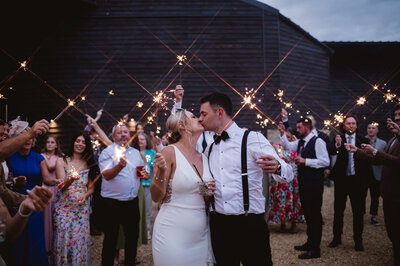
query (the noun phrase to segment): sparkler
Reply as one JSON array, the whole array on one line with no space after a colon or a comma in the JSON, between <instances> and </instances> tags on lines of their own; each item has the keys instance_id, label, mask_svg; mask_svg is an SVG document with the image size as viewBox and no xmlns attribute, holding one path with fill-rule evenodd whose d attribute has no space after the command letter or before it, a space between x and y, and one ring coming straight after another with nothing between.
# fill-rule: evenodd
<instances>
[{"instance_id":1,"label":"sparkler","mask_svg":"<svg viewBox=\"0 0 400 266\"><path fill-rule=\"evenodd\" d=\"M361 105L360 106L365 104L366 100L366 98L364 97L359 97L357 100L357 105Z\"/></svg>"},{"instance_id":2,"label":"sparkler","mask_svg":"<svg viewBox=\"0 0 400 266\"><path fill-rule=\"evenodd\" d=\"M384 94L385 103L392 102L394 102L392 101L396 98L396 94L391 93L389 89L386 94Z\"/></svg>"},{"instance_id":3,"label":"sparkler","mask_svg":"<svg viewBox=\"0 0 400 266\"><path fill-rule=\"evenodd\" d=\"M110 96L113 96L114 94L113 90L110 90L108 93L106 98L103 104L101 109L105 109L104 108Z\"/></svg>"},{"instance_id":4,"label":"sparkler","mask_svg":"<svg viewBox=\"0 0 400 266\"><path fill-rule=\"evenodd\" d=\"M55 118L51 120L52 122L52 123L57 121L63 114L63 113L69 109L69 107L71 107L75 105L75 101L70 99L67 99L68 104Z\"/></svg>"},{"instance_id":5,"label":"sparkler","mask_svg":"<svg viewBox=\"0 0 400 266\"><path fill-rule=\"evenodd\" d=\"M143 102L139 101L139 103L138 101L136 105L138 108L142 108L143 106Z\"/></svg>"},{"instance_id":6,"label":"sparkler","mask_svg":"<svg viewBox=\"0 0 400 266\"><path fill-rule=\"evenodd\" d=\"M253 98L255 98L254 94L253 93L254 89L248 90L246 87L245 96L243 97L243 101L240 103L242 103L249 106L250 109L252 109L256 107L256 104L252 102Z\"/></svg>"},{"instance_id":7,"label":"sparkler","mask_svg":"<svg viewBox=\"0 0 400 266\"><path fill-rule=\"evenodd\" d=\"M24 62L20 63L21 68L25 69L23 70L26 71L27 62L26 61L22 61Z\"/></svg>"},{"instance_id":8,"label":"sparkler","mask_svg":"<svg viewBox=\"0 0 400 266\"><path fill-rule=\"evenodd\" d=\"M8 99L2 94L0 94L0 99L5 99L3 100Z\"/></svg>"},{"instance_id":9,"label":"sparkler","mask_svg":"<svg viewBox=\"0 0 400 266\"><path fill-rule=\"evenodd\" d=\"M177 55L178 64L181 66L185 63L187 59L186 55Z\"/></svg>"},{"instance_id":10,"label":"sparkler","mask_svg":"<svg viewBox=\"0 0 400 266\"><path fill-rule=\"evenodd\" d=\"M121 147L116 146L114 153L115 156L118 161L123 157L125 156L126 148L121 146Z\"/></svg>"}]
</instances>

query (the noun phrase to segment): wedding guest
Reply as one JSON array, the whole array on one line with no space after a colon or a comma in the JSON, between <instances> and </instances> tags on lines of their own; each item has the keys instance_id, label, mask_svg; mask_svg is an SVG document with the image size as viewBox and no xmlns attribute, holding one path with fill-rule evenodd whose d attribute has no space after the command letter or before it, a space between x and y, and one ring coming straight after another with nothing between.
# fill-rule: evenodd
<instances>
[{"instance_id":1,"label":"wedding guest","mask_svg":"<svg viewBox=\"0 0 400 266\"><path fill-rule=\"evenodd\" d=\"M273 145L279 157L291 166L293 170L293 175L294 177L292 181L286 183L282 182L273 182L270 187L268 223L275 223L281 225L280 232L286 232L286 223L289 222L291 223L290 233L298 233L296 223L305 222L299 196L299 188L297 176L298 176L298 170L294 160L297 155L296 152L291 152L283 147L280 143ZM289 142L295 141L296 137L292 134L292 130L290 129L285 129L285 133Z\"/></svg>"},{"instance_id":2,"label":"wedding guest","mask_svg":"<svg viewBox=\"0 0 400 266\"><path fill-rule=\"evenodd\" d=\"M46 140L46 144L42 151L42 154L45 159L46 165L50 175L52 178L56 179L56 175L55 170L57 159L62 157L63 155L61 150L61 146L59 141L56 137L52 136L48 136ZM54 196L57 192L57 186L46 186L44 183L43 186L47 188L51 191L53 196L48 205L43 211L44 221L45 243L46 247L46 251L48 254L52 251L53 231L52 206L53 208L52 200Z\"/></svg>"},{"instance_id":3,"label":"wedding guest","mask_svg":"<svg viewBox=\"0 0 400 266\"><path fill-rule=\"evenodd\" d=\"M12 191L13 180L9 179L9 169L7 165L6 160L2 159L0 166L0 195L5 203L10 212L14 213L17 211L18 207L25 198L26 197L22 194ZM4 121L0 119L0 142L4 141L9 139L10 137L8 124ZM19 145L17 143L15 146L15 150L8 155L10 155L14 152L19 149ZM12 141L17 141L17 138ZM9 185L7 187L7 180Z\"/></svg>"},{"instance_id":4,"label":"wedding guest","mask_svg":"<svg viewBox=\"0 0 400 266\"><path fill-rule=\"evenodd\" d=\"M148 169L150 175L150 179L143 179L142 182L145 198L146 213L147 229L147 238L151 240L151 226L150 222L152 205L152 200L150 190L150 186L152 181L153 175L154 157L156 153L153 149L152 143L150 137L142 132L138 134L139 150L142 158L145 165L146 169Z\"/></svg>"},{"instance_id":5,"label":"wedding guest","mask_svg":"<svg viewBox=\"0 0 400 266\"><path fill-rule=\"evenodd\" d=\"M336 162L331 173L333 179L335 183L334 190L334 211L333 238L328 247L334 248L341 244L341 237L343 230L343 223L344 211L346 207L347 196L349 196L353 215L353 238L355 243L354 247L356 251L365 251L362 240L363 226L363 218L365 207L365 201L364 188L367 182L373 175L371 165L364 161L354 157L353 153L349 153L343 143L352 144L360 148L362 144L368 144L369 142L366 138L357 133L358 129L358 122L355 116L349 115L345 117L343 124L344 135L337 135L331 149L331 155L337 155Z\"/></svg>"},{"instance_id":6,"label":"wedding guest","mask_svg":"<svg viewBox=\"0 0 400 266\"><path fill-rule=\"evenodd\" d=\"M297 250L306 252L299 255L299 259L310 259L320 257L320 246L322 235L322 216L321 212L323 191L323 179L324 169L330 164L328 152L326 148L326 144L322 139L311 133L312 125L310 118L303 118L298 121L296 127L300 139L292 142L288 141L283 123L279 124L278 129L281 135L280 140L284 148L297 153L295 160L298 170L299 187L300 191L300 197L307 225L307 242L302 245L293 247Z\"/></svg>"},{"instance_id":7,"label":"wedding guest","mask_svg":"<svg viewBox=\"0 0 400 266\"><path fill-rule=\"evenodd\" d=\"M199 119L205 130L217 133L214 144L210 145L204 152L209 155L210 171L216 182L214 210L210 216L210 223L211 237L214 254L218 265L239 265L240 261L245 265L272 265L271 252L269 241L269 233L267 224L264 220L265 206L265 199L262 186L263 172L271 173L273 178L278 181L287 182L293 180L293 171L289 165L279 158L269 141L262 135L256 132L250 132L240 128L232 119L232 103L229 97L223 93L215 92L202 98Z\"/></svg>"},{"instance_id":8,"label":"wedding guest","mask_svg":"<svg viewBox=\"0 0 400 266\"><path fill-rule=\"evenodd\" d=\"M399 223L400 225L399 213L400 195L397 190L400 186L399 172L400 168L400 104L396 104L394 108L394 123L389 117L387 120L387 127L394 137L389 140L388 143L383 151L381 151L371 145L364 145L361 149L353 145L347 145L347 149L351 152L355 152L355 158L365 159L374 164L378 164L382 165L381 187L380 191L383 199L383 207L386 230L393 247L394 265L400 265L400 236Z\"/></svg>"},{"instance_id":9,"label":"wedding guest","mask_svg":"<svg viewBox=\"0 0 400 266\"><path fill-rule=\"evenodd\" d=\"M154 161L158 168L155 174L150 188L152 197L155 202L163 202L154 224L152 249L155 266L181 266L190 265L199 266L212 265L212 259L206 210L212 194L207 194L200 189L199 183L204 184L211 179L206 156L195 149L197 139L204 130L197 117L185 110L179 109L168 118L167 127L170 133L169 141L170 145L165 148L155 156ZM208 183L207 190L214 188L214 183Z\"/></svg>"},{"instance_id":10,"label":"wedding guest","mask_svg":"<svg viewBox=\"0 0 400 266\"><path fill-rule=\"evenodd\" d=\"M134 265L135 260L139 230L139 211L137 194L141 180L137 179L136 166L144 166L143 161L138 150L129 146L130 136L127 125L117 125L112 128L112 137L115 142L102 151L99 160L99 164L103 177L101 191L104 215L104 236L102 254L102 265L113 265L114 258L120 223L123 226L125 238L125 265Z\"/></svg>"},{"instance_id":11,"label":"wedding guest","mask_svg":"<svg viewBox=\"0 0 400 266\"><path fill-rule=\"evenodd\" d=\"M91 242L90 236L89 215L90 212L88 198L94 191L94 184L91 183L99 173L97 165L94 161L92 147L88 136L77 135L72 138L69 150L65 158L59 158L56 165L56 170L57 178L63 181L59 186L59 190L56 195L54 201L53 213L54 229L53 254L54 265L92 265L90 248Z\"/></svg>"},{"instance_id":12,"label":"wedding guest","mask_svg":"<svg viewBox=\"0 0 400 266\"><path fill-rule=\"evenodd\" d=\"M373 174L373 178L370 179L367 185L365 192L365 198L367 194L369 189L371 201L370 206L371 224L380 225L380 224L377 218L378 212L379 201L380 193L379 194L381 175L382 169L382 165L372 165ZM379 151L383 151L387 143L387 142L377 137L379 131L377 123L372 122L367 125L367 137L371 146L379 150Z\"/></svg>"},{"instance_id":13,"label":"wedding guest","mask_svg":"<svg viewBox=\"0 0 400 266\"><path fill-rule=\"evenodd\" d=\"M35 145L36 139L30 137L18 151L10 156L10 170L13 176L17 176L17 182L14 187L15 191L26 195L28 191L41 184L42 182L52 187L58 183L56 179L50 176L44 157L40 154L31 151L32 147ZM14 245L14 265L47 265L48 263L45 246L44 237L44 227L43 212L33 212L29 218L28 225ZM30 132L29 128L24 130Z\"/></svg>"}]
</instances>

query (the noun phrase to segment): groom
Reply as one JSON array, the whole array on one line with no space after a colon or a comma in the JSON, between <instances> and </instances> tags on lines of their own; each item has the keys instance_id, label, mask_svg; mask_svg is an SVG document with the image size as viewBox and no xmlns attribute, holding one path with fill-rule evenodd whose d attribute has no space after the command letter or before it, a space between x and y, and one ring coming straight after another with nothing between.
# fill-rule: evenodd
<instances>
[{"instance_id":1,"label":"groom","mask_svg":"<svg viewBox=\"0 0 400 266\"><path fill-rule=\"evenodd\" d=\"M253 265L272 265L271 253L268 228L264 219L265 207L265 199L262 186L263 171L267 173L272 173L273 178L281 182L290 182L293 178L292 168L279 158L273 147L263 135L256 132L250 132L245 143L246 152L242 152L245 130L238 127L236 123L232 121L232 102L228 96L219 92L215 92L202 98L199 121L206 130L217 133L214 143L206 149L205 153L209 158L209 164L212 175L216 182L215 200L212 205L212 213L210 217L210 225L212 244L215 257L218 266L231 266L240 265L240 261L244 266Z\"/></svg>"}]
</instances>

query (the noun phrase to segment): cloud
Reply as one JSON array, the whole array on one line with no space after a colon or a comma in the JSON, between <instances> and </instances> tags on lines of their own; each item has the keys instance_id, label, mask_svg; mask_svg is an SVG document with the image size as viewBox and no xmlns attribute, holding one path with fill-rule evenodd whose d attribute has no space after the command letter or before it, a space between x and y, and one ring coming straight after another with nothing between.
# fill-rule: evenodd
<instances>
[{"instance_id":1,"label":"cloud","mask_svg":"<svg viewBox=\"0 0 400 266\"><path fill-rule=\"evenodd\" d=\"M259 0L279 10L281 14L289 18L320 41L400 41L400 5L400 1L396 0L304 0L300 1L294 0Z\"/></svg>"}]
</instances>

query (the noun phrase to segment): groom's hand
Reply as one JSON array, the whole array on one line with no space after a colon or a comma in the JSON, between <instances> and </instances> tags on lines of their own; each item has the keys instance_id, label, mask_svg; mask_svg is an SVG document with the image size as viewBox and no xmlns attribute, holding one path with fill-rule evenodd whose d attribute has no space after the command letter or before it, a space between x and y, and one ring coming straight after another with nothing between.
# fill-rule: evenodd
<instances>
[{"instance_id":1,"label":"groom's hand","mask_svg":"<svg viewBox=\"0 0 400 266\"><path fill-rule=\"evenodd\" d=\"M262 172L271 173L275 173L277 170L279 166L279 162L271 155L261 155L257 161L256 162L261 168L264 171Z\"/></svg>"}]
</instances>

